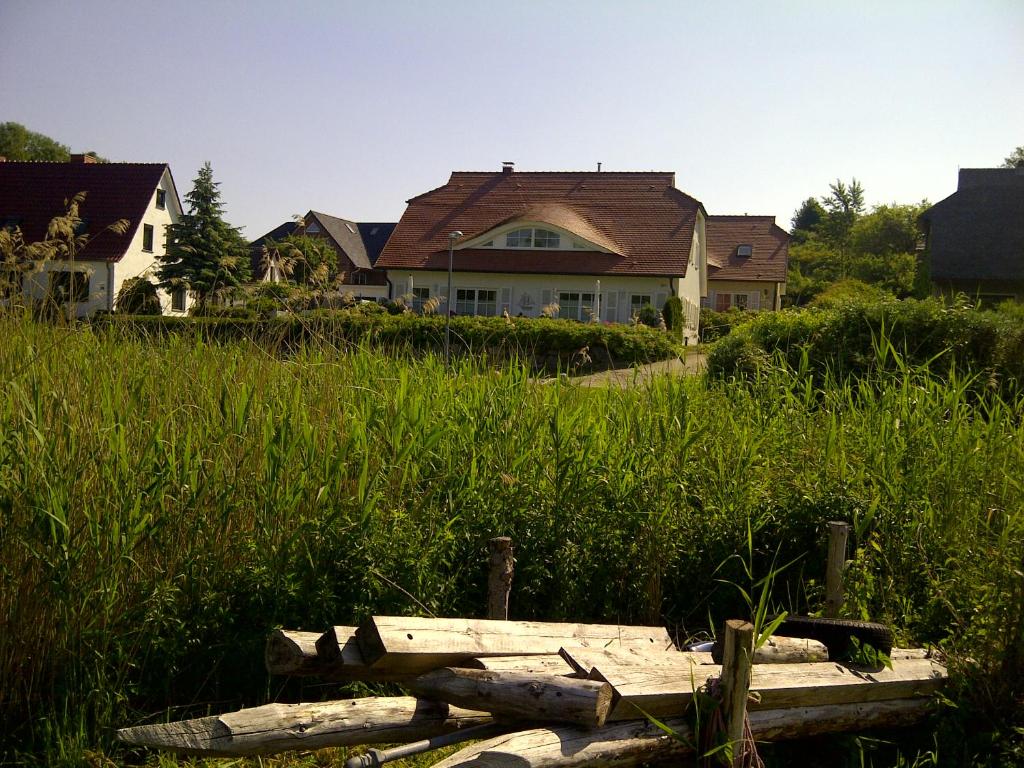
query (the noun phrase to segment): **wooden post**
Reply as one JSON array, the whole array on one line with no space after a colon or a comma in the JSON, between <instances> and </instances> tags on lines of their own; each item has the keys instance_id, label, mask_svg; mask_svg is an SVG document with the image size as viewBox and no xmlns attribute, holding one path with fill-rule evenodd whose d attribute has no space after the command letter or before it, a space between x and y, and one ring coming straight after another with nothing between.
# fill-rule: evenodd
<instances>
[{"instance_id":1,"label":"wooden post","mask_svg":"<svg viewBox=\"0 0 1024 768\"><path fill-rule=\"evenodd\" d=\"M512 548L512 541L510 537L497 537L489 540L488 545L490 568L488 586L488 601L487 618L494 620L508 620L508 614L509 598L514 570Z\"/></svg>"},{"instance_id":2,"label":"wooden post","mask_svg":"<svg viewBox=\"0 0 1024 768\"><path fill-rule=\"evenodd\" d=\"M733 765L739 765L740 747L743 739L746 713L746 702L750 685L754 638L754 627L751 623L740 620L730 620L726 622L723 660L721 680L723 699L722 703L728 741L732 747Z\"/></svg>"},{"instance_id":3,"label":"wooden post","mask_svg":"<svg viewBox=\"0 0 1024 768\"><path fill-rule=\"evenodd\" d=\"M838 618L840 614L844 597L843 580L843 573L845 566L846 545L850 526L844 522L832 520L829 524L829 544L826 577L826 596L825 615L829 618Z\"/></svg>"}]
</instances>

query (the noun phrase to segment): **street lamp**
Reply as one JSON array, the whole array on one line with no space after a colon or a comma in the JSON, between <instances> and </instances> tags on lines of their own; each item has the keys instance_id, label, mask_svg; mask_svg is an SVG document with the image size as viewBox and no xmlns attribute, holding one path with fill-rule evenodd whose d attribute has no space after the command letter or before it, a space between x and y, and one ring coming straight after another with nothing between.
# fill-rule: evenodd
<instances>
[{"instance_id":1,"label":"street lamp","mask_svg":"<svg viewBox=\"0 0 1024 768\"><path fill-rule=\"evenodd\" d=\"M449 234L449 252L446 309L445 353L445 357L446 367L450 362L450 325L452 309L452 287L453 265L453 252L454 242L464 234L460 231L456 230Z\"/></svg>"}]
</instances>

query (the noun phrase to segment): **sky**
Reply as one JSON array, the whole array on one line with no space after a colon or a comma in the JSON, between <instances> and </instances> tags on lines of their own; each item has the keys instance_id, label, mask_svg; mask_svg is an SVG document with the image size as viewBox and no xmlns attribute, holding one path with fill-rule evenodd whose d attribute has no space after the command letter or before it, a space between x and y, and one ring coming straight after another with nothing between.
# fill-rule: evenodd
<instances>
[{"instance_id":1,"label":"sky","mask_svg":"<svg viewBox=\"0 0 1024 768\"><path fill-rule=\"evenodd\" d=\"M527 170L652 170L676 172L676 186L701 201L709 213L773 214L784 228L803 199L825 195L835 179L860 179L869 205L940 200L955 191L958 167L994 167L1024 141L1024 0L892 0L743 2L540 0L376 0L324 2L0 0L0 122L15 121L82 151L92 150L115 161L168 162L183 198L202 163L209 160L221 189L227 220L253 239L310 208L357 221L398 221L409 198L444 184L452 170L497 170L506 159Z\"/></svg>"}]
</instances>

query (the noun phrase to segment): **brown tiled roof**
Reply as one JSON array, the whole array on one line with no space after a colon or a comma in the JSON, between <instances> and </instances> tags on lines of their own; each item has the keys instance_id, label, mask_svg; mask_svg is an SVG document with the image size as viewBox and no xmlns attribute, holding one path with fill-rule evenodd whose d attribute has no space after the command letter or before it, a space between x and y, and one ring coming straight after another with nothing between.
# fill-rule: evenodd
<instances>
[{"instance_id":1,"label":"brown tiled roof","mask_svg":"<svg viewBox=\"0 0 1024 768\"><path fill-rule=\"evenodd\" d=\"M407 208L376 264L379 269L448 269L448 233L461 229L464 243L496 227L518 220L553 224L611 251L469 248L454 251L454 268L458 271L680 276L685 274L700 202L674 188L674 174L663 172L515 172L508 174L500 172L453 172L447 184L409 200Z\"/></svg>"},{"instance_id":2,"label":"brown tiled roof","mask_svg":"<svg viewBox=\"0 0 1024 768\"><path fill-rule=\"evenodd\" d=\"M712 215L707 218L707 256L709 268L708 279L784 282L787 274L789 234L775 224L774 216ZM739 256L737 252L740 245L752 245L752 253L749 257Z\"/></svg>"},{"instance_id":3,"label":"brown tiled roof","mask_svg":"<svg viewBox=\"0 0 1024 768\"><path fill-rule=\"evenodd\" d=\"M18 223L27 242L42 240L51 219L66 212L65 202L79 192L88 192L78 214L87 222L87 232L93 237L79 258L91 261L119 261L127 249L167 166L162 163L108 163L0 162L0 224L5 222ZM122 236L104 229L122 217L130 221L129 230Z\"/></svg>"}]
</instances>

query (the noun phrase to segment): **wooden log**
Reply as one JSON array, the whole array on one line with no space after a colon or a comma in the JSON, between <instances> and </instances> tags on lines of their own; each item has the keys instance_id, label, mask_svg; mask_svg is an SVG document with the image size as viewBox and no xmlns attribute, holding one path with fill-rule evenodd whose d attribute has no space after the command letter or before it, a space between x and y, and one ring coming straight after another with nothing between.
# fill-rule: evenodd
<instances>
[{"instance_id":1,"label":"wooden log","mask_svg":"<svg viewBox=\"0 0 1024 768\"><path fill-rule=\"evenodd\" d=\"M120 729L116 738L125 743L200 756L237 756L273 754L290 750L413 741L432 737L459 729L491 722L490 714L462 709L439 702L419 700L411 697L367 698L311 704L271 704L220 715L176 722L146 725Z\"/></svg>"},{"instance_id":2,"label":"wooden log","mask_svg":"<svg viewBox=\"0 0 1024 768\"><path fill-rule=\"evenodd\" d=\"M840 614L844 597L843 576L845 565L846 544L850 526L846 522L833 521L829 524L829 543L826 576L826 595L825 616L829 618L838 618Z\"/></svg>"},{"instance_id":3,"label":"wooden log","mask_svg":"<svg viewBox=\"0 0 1024 768\"><path fill-rule=\"evenodd\" d=\"M488 606L487 615L490 620L507 620L509 613L509 601L514 569L514 563L512 549L512 541L510 537L496 537L488 541L489 562L490 566L488 588Z\"/></svg>"},{"instance_id":4,"label":"wooden log","mask_svg":"<svg viewBox=\"0 0 1024 768\"><path fill-rule=\"evenodd\" d=\"M732 747L733 765L738 767L740 753L739 746L744 738L747 698L751 680L751 673L753 662L754 625L742 620L727 620L725 626L723 661L721 678L722 696L722 710L724 714L726 737Z\"/></svg>"},{"instance_id":5,"label":"wooden log","mask_svg":"<svg viewBox=\"0 0 1024 768\"><path fill-rule=\"evenodd\" d=\"M655 627L454 619L434 619L411 617L378 617L363 622L355 634L366 665L382 671L409 673L423 673L443 666L455 666L469 659L496 656L556 654L562 646L671 648L673 644L664 627ZM329 659L341 653L340 639L343 633L329 631L317 641L318 652Z\"/></svg>"},{"instance_id":6,"label":"wooden log","mask_svg":"<svg viewBox=\"0 0 1024 768\"><path fill-rule=\"evenodd\" d=\"M788 665L753 665L750 690L759 694L761 701L749 709L779 708L866 702L929 695L940 688L947 676L944 666L930 659L893 660L893 668L874 672L866 672L832 662ZM720 676L719 667L710 666L693 666L690 673L675 674L663 669L645 669L634 667L597 667L594 678L610 683L613 688L612 711L608 718L610 722L641 717L640 710L656 717L670 717L683 711L690 702L694 691L705 684L708 678Z\"/></svg>"},{"instance_id":7,"label":"wooden log","mask_svg":"<svg viewBox=\"0 0 1024 768\"><path fill-rule=\"evenodd\" d=\"M328 659L318 652L316 643L322 634L287 630L276 630L269 635L265 651L265 660L268 671L272 674L299 676L318 676L327 680L343 682L352 681L406 681L411 675L375 670L364 664L355 636L355 627L333 627L331 631L342 638L338 641L339 653Z\"/></svg>"},{"instance_id":8,"label":"wooden log","mask_svg":"<svg viewBox=\"0 0 1024 768\"><path fill-rule=\"evenodd\" d=\"M754 650L753 660L754 664L785 664L823 662L829 659L827 647L822 643L813 639L781 637L770 637L759 647Z\"/></svg>"},{"instance_id":9,"label":"wooden log","mask_svg":"<svg viewBox=\"0 0 1024 768\"><path fill-rule=\"evenodd\" d=\"M417 678L408 684L411 690L422 697L489 712L495 716L532 721L569 722L592 728L603 726L611 706L612 690L608 683L560 676L517 672L500 672L459 668L441 668Z\"/></svg>"},{"instance_id":10,"label":"wooden log","mask_svg":"<svg viewBox=\"0 0 1024 768\"><path fill-rule=\"evenodd\" d=\"M555 654L544 654L529 656L501 656L470 659L459 664L460 667L494 671L508 671L528 673L538 673L569 676L575 674L573 666L559 655Z\"/></svg>"},{"instance_id":11,"label":"wooden log","mask_svg":"<svg viewBox=\"0 0 1024 768\"><path fill-rule=\"evenodd\" d=\"M714 663L710 653L686 652L673 650L665 651L649 651L645 649L625 648L620 649L570 648L562 648L559 652L561 658L567 662L578 676L589 677L595 669L602 666L668 669L681 673L688 671L693 666Z\"/></svg>"},{"instance_id":12,"label":"wooden log","mask_svg":"<svg viewBox=\"0 0 1024 768\"><path fill-rule=\"evenodd\" d=\"M591 731L571 726L531 729L478 742L435 764L434 768L625 768L658 761L674 761L691 754L694 735L685 719L669 719L666 724L682 737L682 741L672 737L648 721L630 721ZM917 723L928 715L931 703L923 698L860 704L844 704L750 712L750 725L754 737L761 740L774 741L883 727L902 727Z\"/></svg>"}]
</instances>

